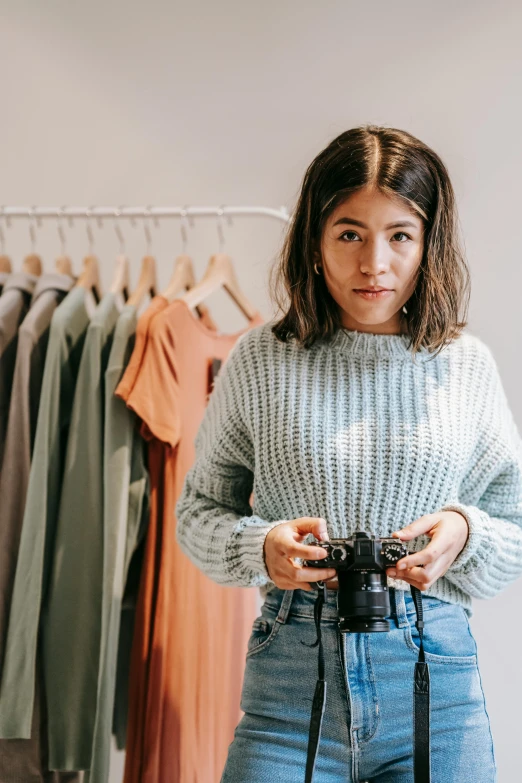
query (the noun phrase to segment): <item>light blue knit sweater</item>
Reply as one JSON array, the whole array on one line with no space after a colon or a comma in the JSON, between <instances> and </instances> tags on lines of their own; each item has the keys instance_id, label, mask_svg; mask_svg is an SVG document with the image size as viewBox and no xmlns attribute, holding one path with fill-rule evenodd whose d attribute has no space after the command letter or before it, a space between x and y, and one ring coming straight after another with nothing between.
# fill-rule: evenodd
<instances>
[{"instance_id":1,"label":"light blue knit sweater","mask_svg":"<svg viewBox=\"0 0 522 783\"><path fill-rule=\"evenodd\" d=\"M466 332L435 357L425 348L413 360L407 335L385 335L339 329L330 340L321 340L306 350L294 341L284 344L276 339L269 323L251 329L236 344L218 376L196 439L196 460L187 475L177 506L177 538L183 551L209 577L222 585L259 586L263 595L272 585L262 556L266 532L283 521L309 515L326 519L330 538L351 536L357 529L385 537L423 515L444 510L458 510L466 516L470 531L468 542L448 571L423 593L462 605L471 617L471 598L492 598L522 574L522 444L491 350L477 337ZM424 548L430 540L423 534L407 544L411 552ZM406 581L388 578L388 584L399 589L411 589Z\"/></svg>"}]
</instances>

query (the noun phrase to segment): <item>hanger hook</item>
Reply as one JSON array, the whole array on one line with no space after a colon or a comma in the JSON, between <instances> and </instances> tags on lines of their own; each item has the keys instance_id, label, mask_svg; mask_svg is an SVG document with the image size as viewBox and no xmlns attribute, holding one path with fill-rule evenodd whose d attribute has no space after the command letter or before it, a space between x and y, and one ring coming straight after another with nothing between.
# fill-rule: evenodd
<instances>
[{"instance_id":1,"label":"hanger hook","mask_svg":"<svg viewBox=\"0 0 522 783\"><path fill-rule=\"evenodd\" d=\"M36 226L39 226L39 222L37 218L36 211L36 206L33 206L29 212L30 220L29 227L29 231L31 243L32 253L35 253L36 247Z\"/></svg>"},{"instance_id":2,"label":"hanger hook","mask_svg":"<svg viewBox=\"0 0 522 783\"><path fill-rule=\"evenodd\" d=\"M151 251L151 246L152 242L150 228L150 224L151 212L152 206L150 205L144 209L145 214L144 219L144 229L146 240L146 255L150 255Z\"/></svg>"},{"instance_id":3,"label":"hanger hook","mask_svg":"<svg viewBox=\"0 0 522 783\"><path fill-rule=\"evenodd\" d=\"M125 252L125 243L123 234L119 225L118 224L118 219L121 215L121 209L116 209L114 217L115 217L115 224L114 226L116 234L120 242L120 253L122 256Z\"/></svg>"},{"instance_id":4,"label":"hanger hook","mask_svg":"<svg viewBox=\"0 0 522 783\"><path fill-rule=\"evenodd\" d=\"M58 212L59 212L57 219L57 226L58 234L60 239L61 247L61 253L64 257L66 254L66 241L65 234L63 226L63 219L66 207L61 207Z\"/></svg>"},{"instance_id":5,"label":"hanger hook","mask_svg":"<svg viewBox=\"0 0 522 783\"><path fill-rule=\"evenodd\" d=\"M93 255L94 245L94 238L92 228L92 220L91 222L92 215L92 211L95 207L89 207L86 211L86 216L87 220L86 225L86 230L88 239L89 255Z\"/></svg>"},{"instance_id":6,"label":"hanger hook","mask_svg":"<svg viewBox=\"0 0 522 783\"><path fill-rule=\"evenodd\" d=\"M11 228L11 219L8 213L7 215L5 211L5 206L6 205L2 206L2 214L4 218L6 228L9 229Z\"/></svg>"},{"instance_id":7,"label":"hanger hook","mask_svg":"<svg viewBox=\"0 0 522 783\"><path fill-rule=\"evenodd\" d=\"M190 225L189 215L188 211L189 209L188 205L185 205L180 214L181 220L180 224L180 228L182 240L182 253L185 254L187 249L188 236L187 229Z\"/></svg>"},{"instance_id":8,"label":"hanger hook","mask_svg":"<svg viewBox=\"0 0 522 783\"><path fill-rule=\"evenodd\" d=\"M223 228L223 218L225 207L225 205L218 208L217 215L217 226L219 242L219 248L220 252L224 252L225 244L225 238Z\"/></svg>"}]
</instances>

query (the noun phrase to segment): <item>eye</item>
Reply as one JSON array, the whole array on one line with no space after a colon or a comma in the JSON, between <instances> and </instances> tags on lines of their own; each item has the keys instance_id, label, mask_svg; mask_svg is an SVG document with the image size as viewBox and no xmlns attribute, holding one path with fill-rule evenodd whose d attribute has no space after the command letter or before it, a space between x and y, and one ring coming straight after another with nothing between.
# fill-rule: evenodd
<instances>
[{"instance_id":1,"label":"eye","mask_svg":"<svg viewBox=\"0 0 522 783\"><path fill-rule=\"evenodd\" d=\"M349 231L342 232L344 233L340 236L340 239L349 234L353 235L357 237L358 236L356 233L356 232L349 230ZM351 241L353 240L349 240L347 241Z\"/></svg>"},{"instance_id":2,"label":"eye","mask_svg":"<svg viewBox=\"0 0 522 783\"><path fill-rule=\"evenodd\" d=\"M349 235L351 235L357 238L358 238L358 236L355 231L350 230L345 232L340 236L340 240ZM404 232L395 232L397 233L393 236L395 237L400 236L404 236L407 240L411 240L412 239L410 235L409 235ZM355 240L347 239L349 240L344 240L350 242L354 241ZM403 242L403 239L398 241Z\"/></svg>"}]
</instances>

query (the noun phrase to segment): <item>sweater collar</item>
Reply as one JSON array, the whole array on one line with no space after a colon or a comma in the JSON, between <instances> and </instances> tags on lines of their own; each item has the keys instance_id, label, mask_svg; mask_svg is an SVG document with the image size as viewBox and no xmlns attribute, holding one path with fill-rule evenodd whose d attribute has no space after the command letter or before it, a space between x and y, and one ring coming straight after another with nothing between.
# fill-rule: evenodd
<instances>
[{"instance_id":1,"label":"sweater collar","mask_svg":"<svg viewBox=\"0 0 522 783\"><path fill-rule=\"evenodd\" d=\"M370 332L362 332L339 326L332 338L332 344L338 346L344 353L348 353L366 358L372 357L379 358L391 357L396 359L413 358L414 354L409 346L410 342L410 336L406 334L378 334ZM425 361L433 354L425 347L421 347L419 352L415 354L416 361Z\"/></svg>"}]
</instances>

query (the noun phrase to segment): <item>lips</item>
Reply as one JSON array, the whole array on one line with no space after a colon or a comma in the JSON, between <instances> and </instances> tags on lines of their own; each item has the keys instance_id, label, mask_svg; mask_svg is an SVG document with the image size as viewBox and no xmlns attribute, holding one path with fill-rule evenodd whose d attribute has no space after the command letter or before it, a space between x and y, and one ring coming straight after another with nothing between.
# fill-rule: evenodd
<instances>
[{"instance_id":1,"label":"lips","mask_svg":"<svg viewBox=\"0 0 522 783\"><path fill-rule=\"evenodd\" d=\"M354 289L354 292L363 299L370 301L375 300L380 300L385 298L389 294L393 292L390 289L372 290Z\"/></svg>"}]
</instances>

